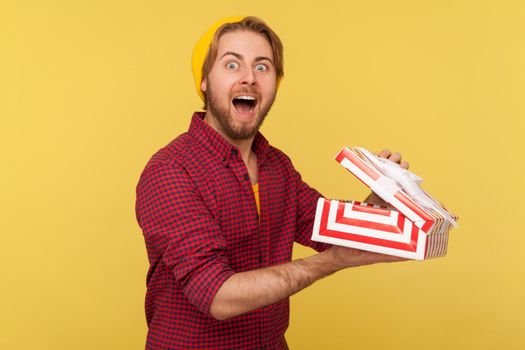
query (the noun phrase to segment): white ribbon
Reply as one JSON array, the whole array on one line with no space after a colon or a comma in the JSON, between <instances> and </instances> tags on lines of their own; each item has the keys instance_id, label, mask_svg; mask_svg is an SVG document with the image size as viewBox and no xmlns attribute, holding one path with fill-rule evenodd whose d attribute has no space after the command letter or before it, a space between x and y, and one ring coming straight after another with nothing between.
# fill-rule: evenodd
<instances>
[{"instance_id":1,"label":"white ribbon","mask_svg":"<svg viewBox=\"0 0 525 350\"><path fill-rule=\"evenodd\" d=\"M379 157L370 152L364 148L356 147L364 156L378 168L381 169L386 176L381 175L377 182L381 186L385 188L393 194L400 188L404 190L410 197L414 201L426 209L432 209L438 212L448 222L455 227L458 227L456 220L446 211L442 207L442 206L424 192L419 185L423 181L420 177L406 169L401 168L399 164L387 159Z\"/></svg>"}]
</instances>

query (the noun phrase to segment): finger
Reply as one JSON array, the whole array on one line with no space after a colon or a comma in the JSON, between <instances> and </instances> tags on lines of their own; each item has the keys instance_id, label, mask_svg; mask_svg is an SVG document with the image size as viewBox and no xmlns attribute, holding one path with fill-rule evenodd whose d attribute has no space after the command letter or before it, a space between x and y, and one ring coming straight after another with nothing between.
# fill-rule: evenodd
<instances>
[{"instance_id":1,"label":"finger","mask_svg":"<svg viewBox=\"0 0 525 350\"><path fill-rule=\"evenodd\" d=\"M375 262L382 262L386 263L391 262L401 262L409 260L409 259L403 257L388 255L380 253L364 252L362 253L364 254L368 254L370 259Z\"/></svg>"},{"instance_id":2,"label":"finger","mask_svg":"<svg viewBox=\"0 0 525 350\"><path fill-rule=\"evenodd\" d=\"M398 163L400 162L402 157L401 158L401 154L397 152L393 152L395 153L392 153L388 159L394 162Z\"/></svg>"},{"instance_id":3,"label":"finger","mask_svg":"<svg viewBox=\"0 0 525 350\"><path fill-rule=\"evenodd\" d=\"M379 154L380 157L384 158L388 158L391 154L390 150L386 149L385 149L383 150L382 150Z\"/></svg>"},{"instance_id":4,"label":"finger","mask_svg":"<svg viewBox=\"0 0 525 350\"><path fill-rule=\"evenodd\" d=\"M409 259L402 257L396 256L380 253L371 253L374 254L377 259L383 262L392 262L405 261L409 260Z\"/></svg>"},{"instance_id":5,"label":"finger","mask_svg":"<svg viewBox=\"0 0 525 350\"><path fill-rule=\"evenodd\" d=\"M393 256L390 260L389 258L389 262L399 262L408 261L409 259L401 257Z\"/></svg>"},{"instance_id":6,"label":"finger","mask_svg":"<svg viewBox=\"0 0 525 350\"><path fill-rule=\"evenodd\" d=\"M406 169L410 168L409 167L409 163L406 161L401 161L400 164L401 168Z\"/></svg>"}]
</instances>

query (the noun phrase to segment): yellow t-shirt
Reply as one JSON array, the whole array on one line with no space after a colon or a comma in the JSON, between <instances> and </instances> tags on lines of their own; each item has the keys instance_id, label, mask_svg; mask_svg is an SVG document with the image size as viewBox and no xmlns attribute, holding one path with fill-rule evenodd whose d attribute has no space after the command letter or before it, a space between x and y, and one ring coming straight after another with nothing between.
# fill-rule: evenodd
<instances>
[{"instance_id":1,"label":"yellow t-shirt","mask_svg":"<svg viewBox=\"0 0 525 350\"><path fill-rule=\"evenodd\" d=\"M254 193L254 197L255 197L258 214L260 215L260 205L259 194L259 190L258 183L256 184L252 184L252 188Z\"/></svg>"}]
</instances>

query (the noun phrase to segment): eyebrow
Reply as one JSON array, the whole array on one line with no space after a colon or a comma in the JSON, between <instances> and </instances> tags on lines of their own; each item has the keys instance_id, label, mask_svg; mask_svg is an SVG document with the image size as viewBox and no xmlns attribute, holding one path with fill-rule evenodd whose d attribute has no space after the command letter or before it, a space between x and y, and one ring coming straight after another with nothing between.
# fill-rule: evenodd
<instances>
[{"instance_id":1,"label":"eyebrow","mask_svg":"<svg viewBox=\"0 0 525 350\"><path fill-rule=\"evenodd\" d=\"M220 58L221 59L226 56L228 55L232 55L240 60L244 59L242 55L235 52L229 51L225 52ZM269 61L273 66L273 62L269 57L263 56L257 56L255 59L256 62L264 60L265 60Z\"/></svg>"}]
</instances>

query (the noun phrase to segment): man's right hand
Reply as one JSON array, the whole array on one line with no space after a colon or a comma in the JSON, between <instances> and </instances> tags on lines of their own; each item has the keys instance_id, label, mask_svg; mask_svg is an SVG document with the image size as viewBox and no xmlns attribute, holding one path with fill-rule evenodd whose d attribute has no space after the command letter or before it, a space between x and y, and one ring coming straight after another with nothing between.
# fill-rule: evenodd
<instances>
[{"instance_id":1,"label":"man's right hand","mask_svg":"<svg viewBox=\"0 0 525 350\"><path fill-rule=\"evenodd\" d=\"M392 262L397 262L409 260L409 259L388 255L370 252L362 250L334 245L325 252L332 259L332 263L338 271L345 268L377 263Z\"/></svg>"}]
</instances>

